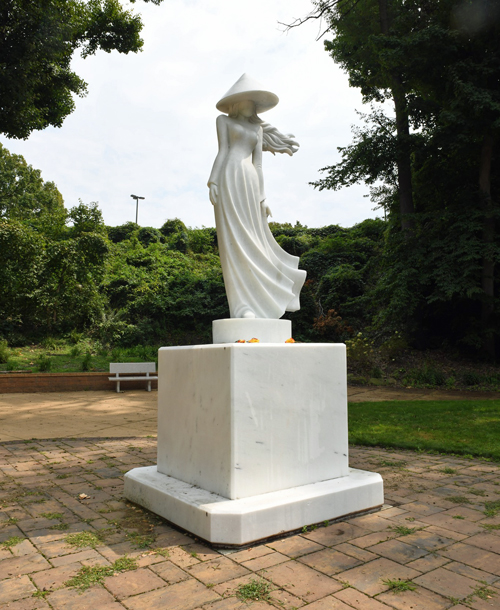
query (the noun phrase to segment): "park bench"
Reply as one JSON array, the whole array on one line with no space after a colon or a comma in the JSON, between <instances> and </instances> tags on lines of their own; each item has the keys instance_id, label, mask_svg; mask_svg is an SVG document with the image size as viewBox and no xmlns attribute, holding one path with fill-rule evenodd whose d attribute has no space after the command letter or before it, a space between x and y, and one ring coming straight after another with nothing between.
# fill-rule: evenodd
<instances>
[{"instance_id":1,"label":"park bench","mask_svg":"<svg viewBox=\"0 0 500 610\"><path fill-rule=\"evenodd\" d=\"M147 381L147 391L151 391L151 381L159 379L156 374L156 366L155 362L148 362L144 363L110 363L110 373L116 375L108 379L116 383L116 391L120 393L120 383L123 381L132 381L143 380ZM150 375L151 372L155 375Z\"/></svg>"}]
</instances>

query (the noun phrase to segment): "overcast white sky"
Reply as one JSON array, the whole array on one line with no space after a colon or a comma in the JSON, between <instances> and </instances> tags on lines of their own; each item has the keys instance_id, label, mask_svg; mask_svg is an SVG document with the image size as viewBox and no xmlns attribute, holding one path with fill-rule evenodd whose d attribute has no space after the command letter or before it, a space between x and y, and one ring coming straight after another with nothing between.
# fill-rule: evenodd
<instances>
[{"instance_id":1,"label":"overcast white sky","mask_svg":"<svg viewBox=\"0 0 500 610\"><path fill-rule=\"evenodd\" d=\"M213 212L206 184L217 149L215 125L217 101L245 71L279 96L280 104L262 117L286 133L294 133L301 146L296 156L264 154L264 172L267 200L276 222L300 222L313 228L334 223L347 227L381 213L373 211L364 186L357 186L337 192L316 190L307 183L321 177L317 170L338 160L337 147L351 143L351 124L360 122L354 109L363 110L359 90L349 88L346 75L334 64L317 38L319 25L315 20L285 34L279 24L307 14L311 9L311 0L165 0L160 7L139 2L130 7L143 15L145 44L142 53L127 55L99 53L87 59L75 58L74 70L88 82L89 94L76 100L76 109L59 130L51 128L33 134L27 141L0 139L11 152L22 154L34 167L42 170L43 179L55 181L68 207L78 204L79 197L86 203L98 201L106 223L113 226L135 219L135 201L130 198L131 193L146 197L139 205L139 225L160 227L167 218L180 217L189 227L214 226Z\"/></svg>"}]
</instances>

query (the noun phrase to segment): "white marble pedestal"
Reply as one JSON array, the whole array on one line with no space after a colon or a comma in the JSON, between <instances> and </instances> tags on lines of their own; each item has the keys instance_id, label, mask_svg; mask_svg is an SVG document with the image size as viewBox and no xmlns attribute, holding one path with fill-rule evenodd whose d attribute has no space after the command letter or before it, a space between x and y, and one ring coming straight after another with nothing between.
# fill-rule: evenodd
<instances>
[{"instance_id":1,"label":"white marble pedestal","mask_svg":"<svg viewBox=\"0 0 500 610\"><path fill-rule=\"evenodd\" d=\"M345 350L344 344L219 344L159 349L158 428L158 466L134 469L125 475L125 496L205 540L221 546L241 546L308 525L379 507L383 504L383 483L379 474L348 468L347 403Z\"/></svg>"}]
</instances>

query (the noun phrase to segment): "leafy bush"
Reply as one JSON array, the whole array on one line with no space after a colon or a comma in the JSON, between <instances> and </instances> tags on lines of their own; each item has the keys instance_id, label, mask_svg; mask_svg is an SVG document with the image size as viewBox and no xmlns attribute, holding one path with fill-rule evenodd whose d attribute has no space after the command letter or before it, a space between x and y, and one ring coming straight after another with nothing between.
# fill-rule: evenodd
<instances>
[{"instance_id":1,"label":"leafy bush","mask_svg":"<svg viewBox=\"0 0 500 610\"><path fill-rule=\"evenodd\" d=\"M42 355L38 358L37 362L37 366L40 372L48 372L51 370L52 364L50 357L43 355Z\"/></svg>"},{"instance_id":2,"label":"leafy bush","mask_svg":"<svg viewBox=\"0 0 500 610\"><path fill-rule=\"evenodd\" d=\"M82 361L81 368L83 372L87 372L91 370L92 364L92 355L90 351L87 351Z\"/></svg>"},{"instance_id":3,"label":"leafy bush","mask_svg":"<svg viewBox=\"0 0 500 610\"><path fill-rule=\"evenodd\" d=\"M482 379L480 375L476 372L474 371L467 371L463 373L462 378L464 385L469 386L473 386L478 385L481 383Z\"/></svg>"},{"instance_id":4,"label":"leafy bush","mask_svg":"<svg viewBox=\"0 0 500 610\"><path fill-rule=\"evenodd\" d=\"M10 351L8 347L8 343L6 339L1 339L0 342L0 364L3 364L8 362L10 354Z\"/></svg>"},{"instance_id":5,"label":"leafy bush","mask_svg":"<svg viewBox=\"0 0 500 610\"><path fill-rule=\"evenodd\" d=\"M76 345L77 344L83 339L84 335L82 332L78 332L76 329L72 329L70 333L69 332L69 337L70 341Z\"/></svg>"},{"instance_id":6,"label":"leafy bush","mask_svg":"<svg viewBox=\"0 0 500 610\"><path fill-rule=\"evenodd\" d=\"M412 369L408 371L404 380L403 381L404 384L430 385L444 386L447 382L447 378L444 372L432 366L426 364L424 367Z\"/></svg>"},{"instance_id":7,"label":"leafy bush","mask_svg":"<svg viewBox=\"0 0 500 610\"><path fill-rule=\"evenodd\" d=\"M142 246L147 246L152 243L157 243L164 240L162 233L158 229L151 227L143 227L138 231L137 236L138 240L144 245Z\"/></svg>"},{"instance_id":8,"label":"leafy bush","mask_svg":"<svg viewBox=\"0 0 500 610\"><path fill-rule=\"evenodd\" d=\"M184 223L180 219L176 218L174 219L170 219L165 221L165 222L160 229L161 234L168 237L176 233L184 232L185 233L188 231Z\"/></svg>"},{"instance_id":9,"label":"leafy bush","mask_svg":"<svg viewBox=\"0 0 500 610\"><path fill-rule=\"evenodd\" d=\"M390 359L393 360L400 358L409 347L406 340L399 331L395 331L391 337L381 344L380 348L379 348L381 355Z\"/></svg>"},{"instance_id":10,"label":"leafy bush","mask_svg":"<svg viewBox=\"0 0 500 610\"><path fill-rule=\"evenodd\" d=\"M347 360L349 365L353 365L360 368L362 370L369 370L373 365L373 351L374 345L373 341L359 332L354 338L346 341Z\"/></svg>"},{"instance_id":11,"label":"leafy bush","mask_svg":"<svg viewBox=\"0 0 500 610\"><path fill-rule=\"evenodd\" d=\"M203 254L213 252L217 244L216 234L215 229L212 229L203 227L202 229L191 229L189 232L189 247L192 252L198 254Z\"/></svg>"},{"instance_id":12,"label":"leafy bush","mask_svg":"<svg viewBox=\"0 0 500 610\"><path fill-rule=\"evenodd\" d=\"M43 339L42 344L45 349L53 351L57 349L57 340L54 338L49 336Z\"/></svg>"},{"instance_id":13,"label":"leafy bush","mask_svg":"<svg viewBox=\"0 0 500 610\"><path fill-rule=\"evenodd\" d=\"M134 233L139 229L139 225L133 222L128 222L122 225L114 227L107 227L107 231L108 237L113 243L119 243L131 238Z\"/></svg>"}]
</instances>

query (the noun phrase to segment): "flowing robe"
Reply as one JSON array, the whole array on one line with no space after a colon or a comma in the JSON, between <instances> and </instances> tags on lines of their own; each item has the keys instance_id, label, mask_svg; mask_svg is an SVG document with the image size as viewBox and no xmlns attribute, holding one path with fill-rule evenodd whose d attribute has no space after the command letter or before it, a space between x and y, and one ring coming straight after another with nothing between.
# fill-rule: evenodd
<instances>
[{"instance_id":1,"label":"flowing robe","mask_svg":"<svg viewBox=\"0 0 500 610\"><path fill-rule=\"evenodd\" d=\"M307 273L298 269L299 258L286 253L275 240L269 228L265 209L262 170L262 126L220 115L217 120L219 151L209 181L218 186L218 199L215 208L215 216L221 264L231 317L240 318L251 312L258 318L278 319L287 311L295 311L300 308L299 295Z\"/></svg>"}]
</instances>

